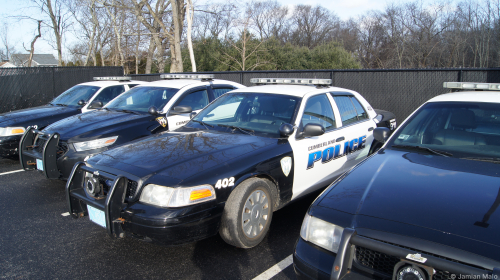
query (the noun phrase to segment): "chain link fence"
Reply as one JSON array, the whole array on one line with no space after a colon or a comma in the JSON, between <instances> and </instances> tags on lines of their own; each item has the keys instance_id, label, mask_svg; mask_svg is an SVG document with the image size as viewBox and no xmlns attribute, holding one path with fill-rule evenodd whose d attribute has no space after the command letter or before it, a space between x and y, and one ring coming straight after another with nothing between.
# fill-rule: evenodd
<instances>
[{"instance_id":1,"label":"chain link fence","mask_svg":"<svg viewBox=\"0 0 500 280\"><path fill-rule=\"evenodd\" d=\"M55 97L76 84L92 81L94 76L123 76L123 67L26 67L24 68L0 68L0 113L47 104Z\"/></svg>"},{"instance_id":2,"label":"chain link fence","mask_svg":"<svg viewBox=\"0 0 500 280\"><path fill-rule=\"evenodd\" d=\"M500 83L500 68L486 69L400 69L388 70L384 69L364 70L302 70L280 71L255 71L233 72L205 72L201 74L214 74L215 78L229 80L251 86L250 78L321 78L332 79L333 86L354 90L363 95L374 108L390 111L396 115L398 122L402 122L405 118L423 103L433 97L451 91L443 88L443 82L461 81L466 82L477 82ZM148 81L160 80L159 74L152 74L148 75L131 75L133 79ZM183 73L187 75L196 73Z\"/></svg>"}]
</instances>

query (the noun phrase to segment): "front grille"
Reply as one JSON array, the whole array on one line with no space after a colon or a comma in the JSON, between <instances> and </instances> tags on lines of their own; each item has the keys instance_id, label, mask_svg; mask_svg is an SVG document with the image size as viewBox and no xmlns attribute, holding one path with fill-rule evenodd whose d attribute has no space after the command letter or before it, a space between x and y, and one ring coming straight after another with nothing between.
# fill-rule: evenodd
<instances>
[{"instance_id":1,"label":"front grille","mask_svg":"<svg viewBox=\"0 0 500 280\"><path fill-rule=\"evenodd\" d=\"M356 259L358 263L363 266L373 270L379 272L389 275L393 274L394 267L400 260L399 258L366 248L358 246L356 246L355 253ZM440 280L452 280L452 272L444 271L440 270L436 270L436 272L431 279ZM395 245L396 246L412 250L419 253L423 253L444 259L452 261L451 259L436 255L431 253L423 252L406 247Z\"/></svg>"},{"instance_id":2,"label":"front grille","mask_svg":"<svg viewBox=\"0 0 500 280\"><path fill-rule=\"evenodd\" d=\"M60 141L57 148L56 158L58 159L63 156L68 152L69 148L68 144L66 142L62 141Z\"/></svg>"},{"instance_id":3,"label":"front grille","mask_svg":"<svg viewBox=\"0 0 500 280\"><path fill-rule=\"evenodd\" d=\"M45 144L47 140L48 139L44 139L40 137L39 136L35 144L35 147L36 145L35 151L39 153L43 153L43 149Z\"/></svg>"},{"instance_id":4,"label":"front grille","mask_svg":"<svg viewBox=\"0 0 500 280\"><path fill-rule=\"evenodd\" d=\"M137 191L138 184L136 181L128 180L127 188L126 193L126 200L133 199ZM113 181L108 179L107 179L101 175L98 175L97 177L102 187L104 195L108 195L107 194L113 183Z\"/></svg>"}]
</instances>

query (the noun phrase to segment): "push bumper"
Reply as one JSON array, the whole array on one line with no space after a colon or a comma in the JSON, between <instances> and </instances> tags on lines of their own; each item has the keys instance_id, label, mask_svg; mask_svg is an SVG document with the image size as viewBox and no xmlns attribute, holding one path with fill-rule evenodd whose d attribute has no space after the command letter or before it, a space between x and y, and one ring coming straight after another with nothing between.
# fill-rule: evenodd
<instances>
[{"instance_id":1,"label":"push bumper","mask_svg":"<svg viewBox=\"0 0 500 280\"><path fill-rule=\"evenodd\" d=\"M23 135L15 135L13 136L8 136L0 137L0 156L4 157L8 157L17 156L18 154L19 143L22 136Z\"/></svg>"},{"instance_id":2,"label":"push bumper","mask_svg":"<svg viewBox=\"0 0 500 280\"><path fill-rule=\"evenodd\" d=\"M186 243L206 238L217 234L224 205L217 203L178 208L161 208L137 202L142 184L142 180L129 174L121 175L115 175L98 170L79 162L74 167L66 185L66 194L69 212L73 218L80 218L88 215L88 205L104 213L105 225L108 235L114 238L132 237L147 241L153 241L168 245L174 245ZM97 174L100 180L110 184L105 197L94 197L86 191L85 180ZM130 181L138 182L136 191L130 191Z\"/></svg>"},{"instance_id":3,"label":"push bumper","mask_svg":"<svg viewBox=\"0 0 500 280\"><path fill-rule=\"evenodd\" d=\"M417 251L410 248L384 242L357 234L355 230L345 227L337 254L327 251L299 238L294 251L294 268L298 279L352 279L385 279L394 279L394 272L386 272L377 270L376 268L367 266L360 260L361 256L357 250L358 247L374 252L380 258L383 256L390 256L394 262L401 262L411 265L417 266L430 275L441 272L453 278L453 273L456 278L460 275L472 275L486 278L470 278L473 279L500 279L500 269L494 268L491 270L483 269L448 259L444 257ZM424 263L421 263L407 259L408 255L418 255L426 259Z\"/></svg>"},{"instance_id":4,"label":"push bumper","mask_svg":"<svg viewBox=\"0 0 500 280\"><path fill-rule=\"evenodd\" d=\"M49 134L30 127L28 128L22 137L19 144L19 157L21 165L25 171L38 169L43 172L48 179L58 179L61 175L57 167L57 155L62 151L59 151L59 143L60 137L58 133Z\"/></svg>"}]
</instances>

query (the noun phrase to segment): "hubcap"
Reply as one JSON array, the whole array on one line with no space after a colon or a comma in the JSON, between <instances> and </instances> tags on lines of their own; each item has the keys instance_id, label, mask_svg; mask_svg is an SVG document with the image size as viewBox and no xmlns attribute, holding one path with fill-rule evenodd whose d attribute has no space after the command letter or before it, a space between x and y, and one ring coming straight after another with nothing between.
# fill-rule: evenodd
<instances>
[{"instance_id":1,"label":"hubcap","mask_svg":"<svg viewBox=\"0 0 500 280\"><path fill-rule=\"evenodd\" d=\"M242 227L243 231L247 237L252 238L257 237L263 230L266 226L268 222L269 216L269 200L267 196L262 190L257 190L252 192L245 202L242 214Z\"/></svg>"}]
</instances>

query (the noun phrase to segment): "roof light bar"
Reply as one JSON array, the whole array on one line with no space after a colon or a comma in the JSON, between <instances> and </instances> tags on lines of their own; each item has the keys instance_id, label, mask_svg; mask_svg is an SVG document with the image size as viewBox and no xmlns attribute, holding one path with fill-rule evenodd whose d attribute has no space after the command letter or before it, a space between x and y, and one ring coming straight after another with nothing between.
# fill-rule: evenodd
<instances>
[{"instance_id":1,"label":"roof light bar","mask_svg":"<svg viewBox=\"0 0 500 280\"><path fill-rule=\"evenodd\" d=\"M478 89L485 90L500 90L500 83L483 83L463 82L444 82L443 85L444 88L457 89L469 89L474 90Z\"/></svg>"},{"instance_id":2,"label":"roof light bar","mask_svg":"<svg viewBox=\"0 0 500 280\"><path fill-rule=\"evenodd\" d=\"M106 77L93 77L93 80L96 81L130 81L131 79L131 77L127 76L110 76Z\"/></svg>"},{"instance_id":3,"label":"roof light bar","mask_svg":"<svg viewBox=\"0 0 500 280\"><path fill-rule=\"evenodd\" d=\"M331 85L332 81L331 79L311 79L289 78L252 78L249 82L256 84L283 84L304 85Z\"/></svg>"},{"instance_id":4,"label":"roof light bar","mask_svg":"<svg viewBox=\"0 0 500 280\"><path fill-rule=\"evenodd\" d=\"M214 79L214 75L212 74L163 74L159 76L162 79Z\"/></svg>"}]
</instances>

